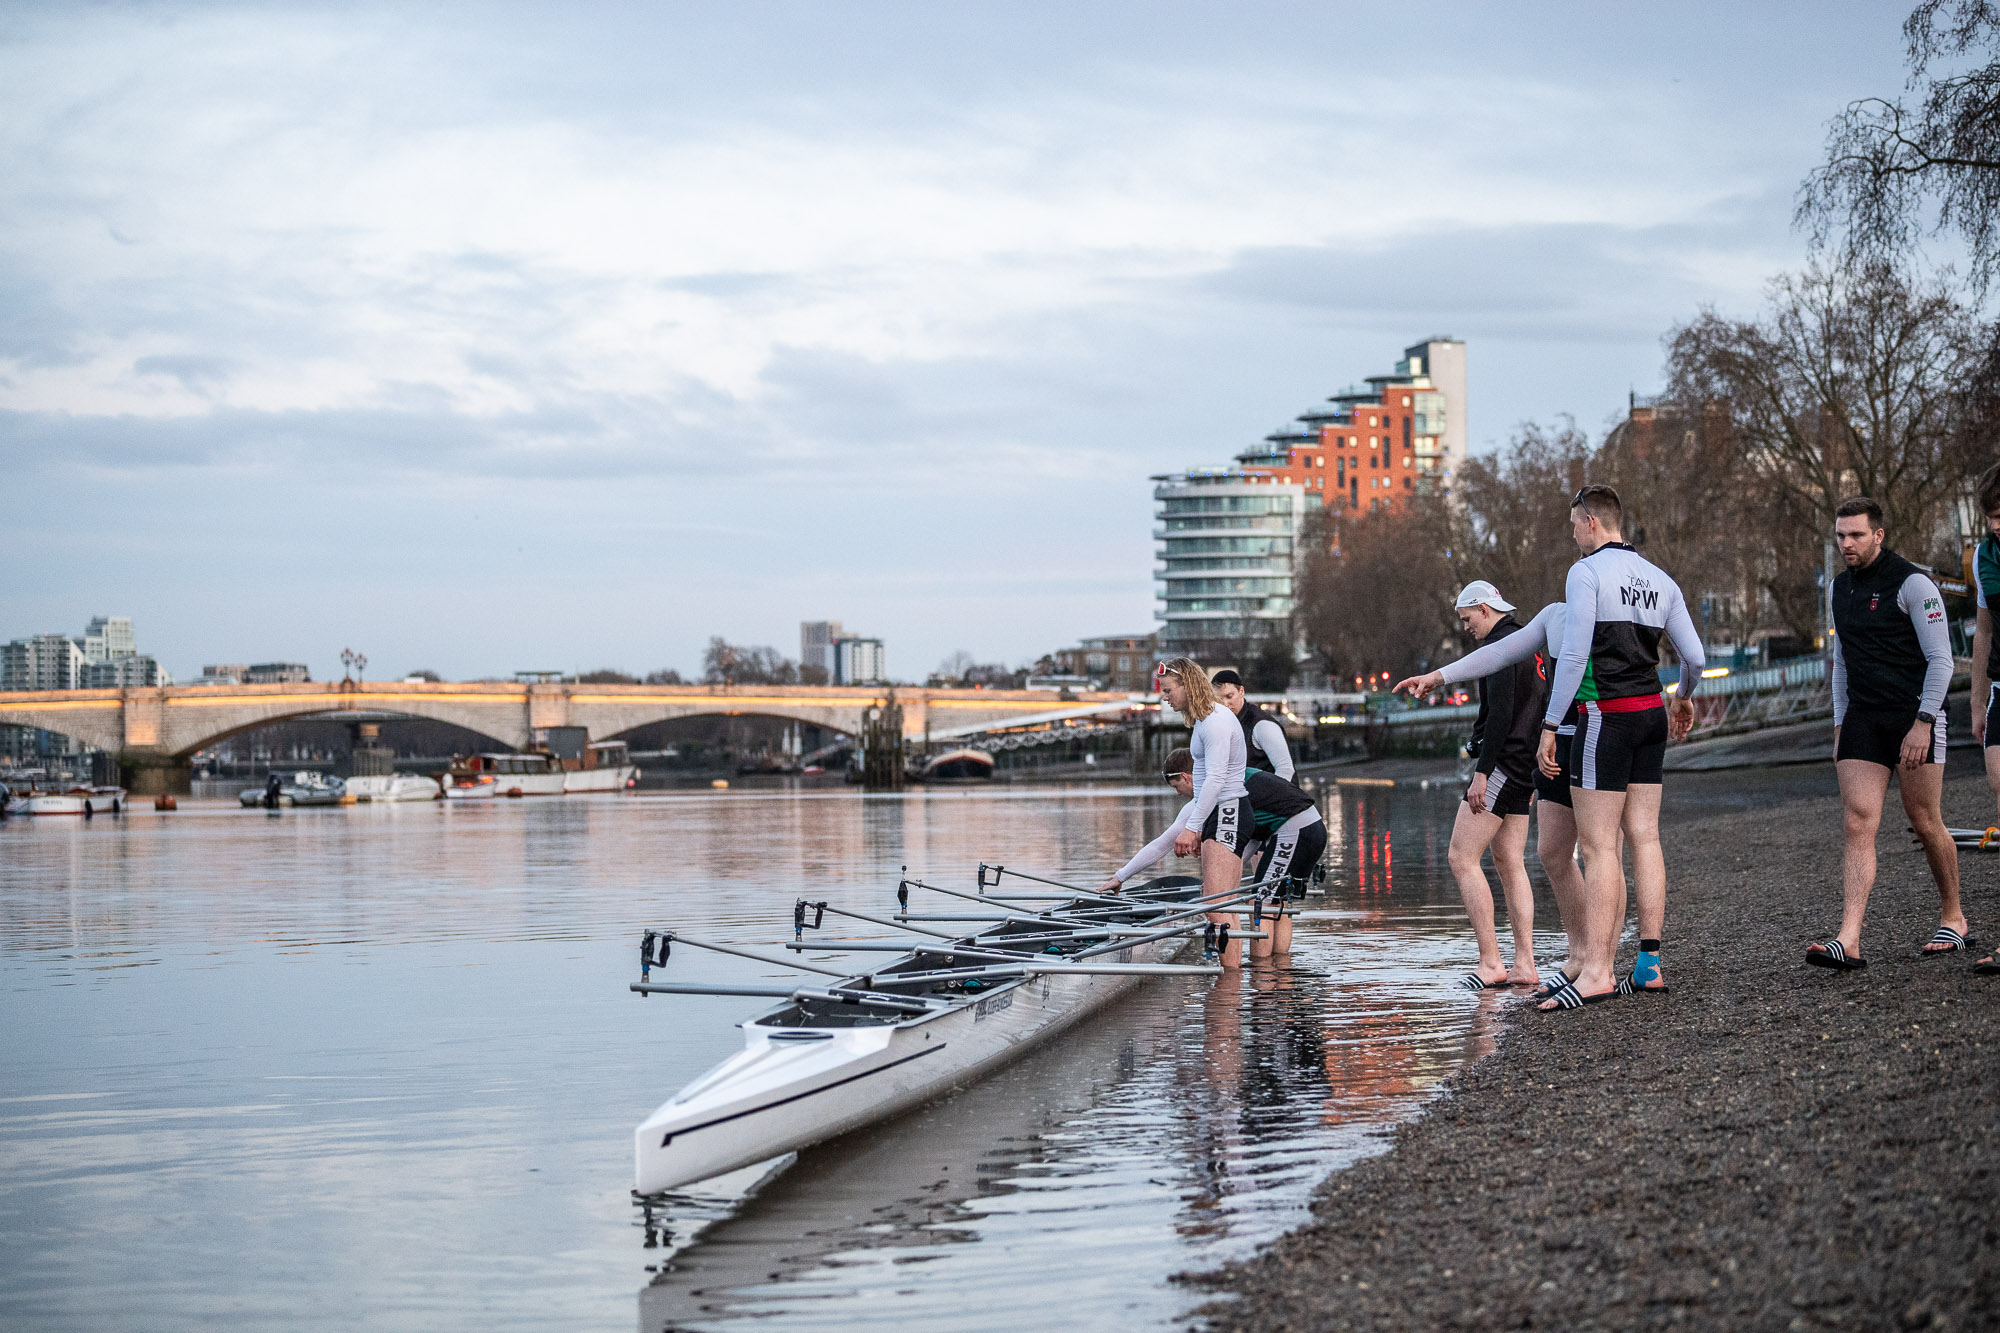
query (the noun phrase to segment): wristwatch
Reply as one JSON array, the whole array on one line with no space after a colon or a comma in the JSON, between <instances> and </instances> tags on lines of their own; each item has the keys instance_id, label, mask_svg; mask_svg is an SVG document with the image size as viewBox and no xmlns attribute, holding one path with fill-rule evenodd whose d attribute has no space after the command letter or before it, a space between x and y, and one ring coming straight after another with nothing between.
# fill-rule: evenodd
<instances>
[{"instance_id":1,"label":"wristwatch","mask_svg":"<svg viewBox=\"0 0 2000 1333\"><path fill-rule=\"evenodd\" d=\"M1935 715L1926 711L1919 711L1916 715L1916 721L1930 726L1934 726L1937 720Z\"/></svg>"},{"instance_id":2,"label":"wristwatch","mask_svg":"<svg viewBox=\"0 0 2000 1333\"><path fill-rule=\"evenodd\" d=\"M1542 724L1542 728L1544 732L1554 733L1559 731L1560 727L1560 723L1550 722L1545 720Z\"/></svg>"}]
</instances>

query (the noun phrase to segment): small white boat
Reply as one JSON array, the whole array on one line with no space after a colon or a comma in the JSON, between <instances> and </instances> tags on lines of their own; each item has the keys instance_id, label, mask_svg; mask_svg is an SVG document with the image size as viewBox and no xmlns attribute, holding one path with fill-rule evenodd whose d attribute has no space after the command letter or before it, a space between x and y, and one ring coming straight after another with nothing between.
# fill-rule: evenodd
<instances>
[{"instance_id":1,"label":"small white boat","mask_svg":"<svg viewBox=\"0 0 2000 1333\"><path fill-rule=\"evenodd\" d=\"M546 752L532 751L517 753L488 753L473 755L453 762L449 771L452 785L484 776L493 778L496 795L514 797L563 794L567 775L558 759Z\"/></svg>"},{"instance_id":2,"label":"small white boat","mask_svg":"<svg viewBox=\"0 0 2000 1333\"><path fill-rule=\"evenodd\" d=\"M358 802L366 803L387 802L427 802L441 799L440 783L435 779L412 774L357 776L345 780L347 792Z\"/></svg>"},{"instance_id":3,"label":"small white boat","mask_svg":"<svg viewBox=\"0 0 2000 1333\"><path fill-rule=\"evenodd\" d=\"M783 1003L742 1024L745 1048L681 1089L634 1131L636 1190L652 1195L804 1148L911 1108L982 1076L1077 1022L1153 974L1213 974L1218 967L1174 965L1172 961L1203 927L1197 881L1180 878L1136 887L1121 899L1078 893L982 897L983 915L912 916L913 920L1001 920L974 935L936 939L906 953L896 941L871 945L894 954L880 968L811 985L717 986L643 982L631 988L642 993L723 993L783 997ZM646 969L666 963L667 946L651 957L656 940L677 941L810 971L835 971L649 931L641 947ZM801 929L819 913L843 910L800 900L793 921ZM831 941L819 947L833 952L871 948L870 943ZM1037 898L1058 900L1041 911Z\"/></svg>"},{"instance_id":4,"label":"small white boat","mask_svg":"<svg viewBox=\"0 0 2000 1333\"><path fill-rule=\"evenodd\" d=\"M270 774L264 787L244 789L238 797L244 807L318 807L339 805L349 800L344 782L341 778L301 769L288 777L276 773Z\"/></svg>"},{"instance_id":5,"label":"small white boat","mask_svg":"<svg viewBox=\"0 0 2000 1333\"><path fill-rule=\"evenodd\" d=\"M638 768L629 762L627 742L622 741L589 742L585 748L585 756L579 767L566 769L564 788L565 793L622 791L633 787L639 774Z\"/></svg>"},{"instance_id":6,"label":"small white boat","mask_svg":"<svg viewBox=\"0 0 2000 1333\"><path fill-rule=\"evenodd\" d=\"M921 782L972 781L988 781L994 776L995 758L990 752L974 748L959 748L935 756L924 762L915 776Z\"/></svg>"},{"instance_id":7,"label":"small white boat","mask_svg":"<svg viewBox=\"0 0 2000 1333\"><path fill-rule=\"evenodd\" d=\"M126 795L121 787L76 785L63 788L31 789L13 792L6 806L8 814L44 816L71 815L88 817L98 814L117 814L122 812Z\"/></svg>"},{"instance_id":8,"label":"small white boat","mask_svg":"<svg viewBox=\"0 0 2000 1333\"><path fill-rule=\"evenodd\" d=\"M492 774L477 774L465 776L448 775L442 785L442 795L448 800L492 799L498 793L498 783Z\"/></svg>"}]
</instances>

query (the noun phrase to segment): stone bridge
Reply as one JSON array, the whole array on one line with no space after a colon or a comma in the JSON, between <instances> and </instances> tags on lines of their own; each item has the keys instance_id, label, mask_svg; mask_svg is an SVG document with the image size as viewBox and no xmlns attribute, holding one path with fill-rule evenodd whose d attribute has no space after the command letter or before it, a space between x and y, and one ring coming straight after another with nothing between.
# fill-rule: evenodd
<instances>
[{"instance_id":1,"label":"stone bridge","mask_svg":"<svg viewBox=\"0 0 2000 1333\"><path fill-rule=\"evenodd\" d=\"M692 716L754 714L789 719L851 735L861 732L865 711L888 702L890 690L868 687L367 682L330 683L165 687L0 693L0 723L47 729L118 755L125 781L135 794L188 790L192 754L236 734L288 719L337 717L338 713L388 713L446 722L492 738L508 749L526 748L539 727L584 726L594 740L609 738L650 723ZM1066 699L1051 691L898 689L892 693L902 708L905 736L968 735L999 728L1046 724L1144 706L1127 694L1081 694Z\"/></svg>"}]
</instances>

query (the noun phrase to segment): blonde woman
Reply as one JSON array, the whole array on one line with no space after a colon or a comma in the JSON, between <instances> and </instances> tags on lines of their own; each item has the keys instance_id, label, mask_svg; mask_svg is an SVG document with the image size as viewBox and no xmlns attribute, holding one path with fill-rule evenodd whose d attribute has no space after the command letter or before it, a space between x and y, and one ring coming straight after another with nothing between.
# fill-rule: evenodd
<instances>
[{"instance_id":1,"label":"blonde woman","mask_svg":"<svg viewBox=\"0 0 2000 1333\"><path fill-rule=\"evenodd\" d=\"M1253 812L1245 783L1247 748L1242 727L1228 709L1220 705L1207 673L1190 658L1176 657L1160 664L1158 677L1162 699L1191 723L1192 797L1172 848L1178 856L1200 855L1203 899L1221 902L1234 896L1241 885L1242 855L1254 832ZM1240 966L1242 943L1234 937L1220 959L1224 967ZM1209 912L1209 921L1240 930L1240 921L1234 912Z\"/></svg>"}]
</instances>

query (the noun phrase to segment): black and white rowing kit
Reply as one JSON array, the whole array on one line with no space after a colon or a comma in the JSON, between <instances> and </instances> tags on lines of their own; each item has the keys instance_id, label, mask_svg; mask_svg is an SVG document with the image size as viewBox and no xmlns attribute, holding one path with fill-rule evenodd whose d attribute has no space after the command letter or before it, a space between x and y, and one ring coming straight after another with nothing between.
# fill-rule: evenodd
<instances>
[{"instance_id":1,"label":"black and white rowing kit","mask_svg":"<svg viewBox=\"0 0 2000 1333\"><path fill-rule=\"evenodd\" d=\"M1306 880L1320 862L1327 844L1326 828L1313 799L1289 780L1253 769L1246 772L1246 786L1253 809L1259 853L1255 867L1243 876L1246 883L1271 881L1266 897L1285 897L1296 884Z\"/></svg>"},{"instance_id":2,"label":"black and white rowing kit","mask_svg":"<svg viewBox=\"0 0 2000 1333\"><path fill-rule=\"evenodd\" d=\"M1204 718L1194 726L1190 742L1194 797L1187 827L1198 828L1202 840L1217 842L1240 857L1253 834L1253 812L1244 783L1247 743L1235 716L1218 701Z\"/></svg>"},{"instance_id":3,"label":"black and white rowing kit","mask_svg":"<svg viewBox=\"0 0 2000 1333\"><path fill-rule=\"evenodd\" d=\"M1941 593L1927 571L1884 547L1868 565L1839 573L1829 590L1829 607L1835 631L1832 681L1838 760L1861 760L1892 768L1898 766L1902 742L1915 725L1929 723L1930 742L1924 763L1944 763L1948 733L1943 707L1952 669L1951 645Z\"/></svg>"},{"instance_id":4,"label":"black and white rowing kit","mask_svg":"<svg viewBox=\"0 0 2000 1333\"><path fill-rule=\"evenodd\" d=\"M1679 698L1690 698L1706 658L1677 584L1625 542L1609 542L1571 566L1566 585L1563 644L1543 721L1545 729L1558 730L1576 707L1576 732L1572 744L1571 785L1587 790L1623 792L1632 784L1660 784L1668 726L1658 675L1660 638L1670 638L1680 659Z\"/></svg>"},{"instance_id":5,"label":"black and white rowing kit","mask_svg":"<svg viewBox=\"0 0 2000 1333\"><path fill-rule=\"evenodd\" d=\"M1533 791L1538 724L1548 686L1548 660L1541 652L1531 652L1526 658L1483 678L1480 685L1481 699L1473 736L1475 772L1486 775L1485 810L1499 817L1528 814ZM1486 641L1494 644L1527 631L1508 614L1487 635Z\"/></svg>"}]
</instances>

